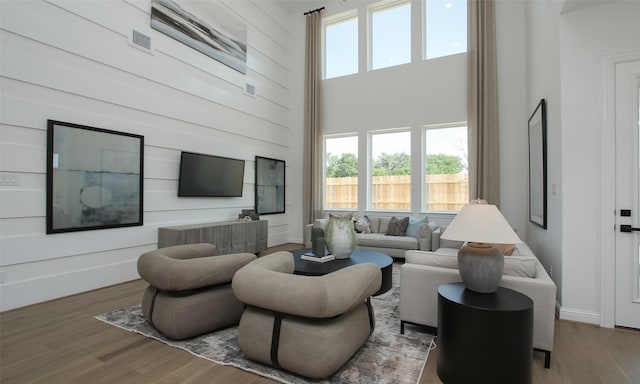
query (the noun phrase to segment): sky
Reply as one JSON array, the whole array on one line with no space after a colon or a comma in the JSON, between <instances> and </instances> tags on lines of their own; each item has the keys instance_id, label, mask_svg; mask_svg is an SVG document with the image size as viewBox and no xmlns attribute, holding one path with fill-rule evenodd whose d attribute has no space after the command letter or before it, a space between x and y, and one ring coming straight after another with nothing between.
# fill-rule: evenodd
<instances>
[{"instance_id":1,"label":"sky","mask_svg":"<svg viewBox=\"0 0 640 384\"><path fill-rule=\"evenodd\" d=\"M466 52L467 40L466 15L467 11L466 0L427 0L425 10L426 38L426 59L430 59L458 53ZM410 12L412 2L404 5L390 8L383 12L374 13L372 19L372 40L371 69L377 69L407 63L411 60ZM325 30L326 50L325 77L332 78L358 72L358 22L364 22L356 18L352 18L338 23L332 24ZM364 42L368 39L359 39Z\"/></svg>"}]
</instances>

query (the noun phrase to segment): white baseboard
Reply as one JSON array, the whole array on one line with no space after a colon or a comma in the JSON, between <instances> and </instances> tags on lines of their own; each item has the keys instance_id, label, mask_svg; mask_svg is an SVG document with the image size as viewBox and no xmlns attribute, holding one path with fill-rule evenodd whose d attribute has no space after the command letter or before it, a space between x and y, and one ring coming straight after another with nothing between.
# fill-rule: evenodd
<instances>
[{"instance_id":1,"label":"white baseboard","mask_svg":"<svg viewBox=\"0 0 640 384\"><path fill-rule=\"evenodd\" d=\"M136 265L137 263L137 259L108 265L102 265L94 268L84 269L44 276L32 279L3 284L0 290L0 312L76 294L128 281L134 280L139 278Z\"/></svg>"},{"instance_id":2,"label":"white baseboard","mask_svg":"<svg viewBox=\"0 0 640 384\"><path fill-rule=\"evenodd\" d=\"M268 237L268 242L267 246L270 247L290 242L289 236L287 232L282 232L280 233L270 233Z\"/></svg>"},{"instance_id":3,"label":"white baseboard","mask_svg":"<svg viewBox=\"0 0 640 384\"><path fill-rule=\"evenodd\" d=\"M592 324L596 325L600 325L600 314L596 312L588 311L572 308L560 307L559 316L560 320L566 320L579 322Z\"/></svg>"}]
</instances>

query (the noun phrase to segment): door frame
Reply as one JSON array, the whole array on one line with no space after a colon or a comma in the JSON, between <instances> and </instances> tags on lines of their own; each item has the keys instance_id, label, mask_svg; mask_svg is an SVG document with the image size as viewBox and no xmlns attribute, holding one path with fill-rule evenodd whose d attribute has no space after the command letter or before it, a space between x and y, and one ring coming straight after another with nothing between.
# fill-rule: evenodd
<instances>
[{"instance_id":1,"label":"door frame","mask_svg":"<svg viewBox=\"0 0 640 384\"><path fill-rule=\"evenodd\" d=\"M615 243L616 228L615 185L615 131L616 127L615 80L615 65L621 63L640 60L640 51L631 51L626 53L604 56L601 61L604 100L603 105L601 137L601 205L601 230L602 236L600 257L601 263L600 326L610 328L615 327L615 258L616 254Z\"/></svg>"}]
</instances>

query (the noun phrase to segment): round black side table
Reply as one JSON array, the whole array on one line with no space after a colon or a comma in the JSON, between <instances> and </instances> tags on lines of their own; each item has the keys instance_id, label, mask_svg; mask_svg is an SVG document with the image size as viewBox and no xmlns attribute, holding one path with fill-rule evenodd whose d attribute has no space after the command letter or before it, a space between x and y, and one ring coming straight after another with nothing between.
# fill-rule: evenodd
<instances>
[{"instance_id":1,"label":"round black side table","mask_svg":"<svg viewBox=\"0 0 640 384\"><path fill-rule=\"evenodd\" d=\"M466 289L462 283L452 283L438 286L438 329L437 336L439 351L437 365L438 376L446 384L464 383L519 384L530 384L532 380L533 301L527 296L519 292L501 287L494 293L479 293Z\"/></svg>"}]
</instances>

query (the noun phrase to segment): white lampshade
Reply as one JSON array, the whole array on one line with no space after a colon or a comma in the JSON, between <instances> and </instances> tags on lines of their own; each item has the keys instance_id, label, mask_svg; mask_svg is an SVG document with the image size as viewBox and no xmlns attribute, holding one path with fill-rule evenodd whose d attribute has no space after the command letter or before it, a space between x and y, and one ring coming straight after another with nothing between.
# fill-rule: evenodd
<instances>
[{"instance_id":1,"label":"white lampshade","mask_svg":"<svg viewBox=\"0 0 640 384\"><path fill-rule=\"evenodd\" d=\"M495 205L483 204L467 204L462 208L458 214L452 221L441 236L441 238L450 240L483 243L516 244L522 242Z\"/></svg>"}]
</instances>

